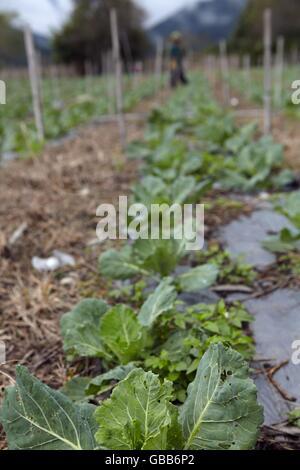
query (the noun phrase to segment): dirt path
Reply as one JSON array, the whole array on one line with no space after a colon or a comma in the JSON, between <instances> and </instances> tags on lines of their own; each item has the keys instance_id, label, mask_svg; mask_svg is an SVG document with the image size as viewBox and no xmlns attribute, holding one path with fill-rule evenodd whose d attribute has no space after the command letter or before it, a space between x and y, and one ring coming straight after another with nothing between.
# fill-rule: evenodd
<instances>
[{"instance_id":1,"label":"dirt path","mask_svg":"<svg viewBox=\"0 0 300 470\"><path fill-rule=\"evenodd\" d=\"M41 156L33 159L12 162L0 171L0 339L5 341L8 363L0 369L13 377L16 363L28 364L32 372L51 386L58 387L66 380L66 373L59 330L59 317L84 297L101 296L105 288L101 283L96 270L97 258L101 251L101 245L95 244L96 208L102 203L117 203L119 195L127 194L130 186L136 175L136 163L125 162L120 150L118 130L115 124L105 124L83 129L74 140L67 142L59 147L46 150ZM76 267L62 269L51 274L41 274L31 267L32 256L49 257L53 250L60 250L73 256L76 261ZM129 141L142 136L143 123L130 123L127 128ZM21 224L26 224L26 231L16 243L11 246L9 239ZM154 106L155 100L140 103L135 112L147 112ZM8 383L7 377L0 374L0 386L2 390Z\"/></svg>"}]
</instances>

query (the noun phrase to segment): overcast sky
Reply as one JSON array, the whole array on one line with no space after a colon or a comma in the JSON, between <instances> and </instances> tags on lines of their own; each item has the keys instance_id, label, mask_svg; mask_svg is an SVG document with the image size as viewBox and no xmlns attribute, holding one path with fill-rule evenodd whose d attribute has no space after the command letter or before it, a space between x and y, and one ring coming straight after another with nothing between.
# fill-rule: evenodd
<instances>
[{"instance_id":1,"label":"overcast sky","mask_svg":"<svg viewBox=\"0 0 300 470\"><path fill-rule=\"evenodd\" d=\"M65 19L69 13L71 8L71 0L0 0L0 10L13 10L19 13L22 19L30 23L35 31L43 34L50 33L52 29L57 29ZM147 23L152 24L161 19L167 16L181 7L194 3L196 0L135 0L139 3L148 11L149 18Z\"/></svg>"}]
</instances>

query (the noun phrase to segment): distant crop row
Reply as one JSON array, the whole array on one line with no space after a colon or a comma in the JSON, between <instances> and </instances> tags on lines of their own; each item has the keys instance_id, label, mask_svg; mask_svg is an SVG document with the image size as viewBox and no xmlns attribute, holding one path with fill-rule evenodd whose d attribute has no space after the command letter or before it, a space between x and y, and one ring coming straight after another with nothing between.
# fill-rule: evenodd
<instances>
[{"instance_id":1,"label":"distant crop row","mask_svg":"<svg viewBox=\"0 0 300 470\"><path fill-rule=\"evenodd\" d=\"M58 80L46 79L42 80L43 114L46 140L56 139L65 135L68 131L97 117L114 112L114 80L112 76L109 85L106 79L99 77L75 78L62 78ZM7 82L7 104L0 107L0 154L14 152L31 155L41 150L43 145L38 138L33 116L32 101L29 81L25 79L12 79ZM138 80L134 85L129 78L124 80L124 111L129 111L142 99L152 96L158 86L154 76Z\"/></svg>"}]
</instances>

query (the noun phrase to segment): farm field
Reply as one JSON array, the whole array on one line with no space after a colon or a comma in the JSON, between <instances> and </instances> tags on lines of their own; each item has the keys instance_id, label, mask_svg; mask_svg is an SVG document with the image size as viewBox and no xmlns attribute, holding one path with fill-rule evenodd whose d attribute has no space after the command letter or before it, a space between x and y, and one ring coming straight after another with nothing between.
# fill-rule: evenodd
<instances>
[{"instance_id":1,"label":"farm field","mask_svg":"<svg viewBox=\"0 0 300 470\"><path fill-rule=\"evenodd\" d=\"M224 111L208 92L207 81L195 72L189 86L175 92L165 103L162 109L153 109L145 136L134 124L125 164L114 135L118 130L110 124L96 131L90 130L51 155L46 152L41 158L13 163L2 171L1 178L3 217L9 212L12 218L6 224L8 236L23 216L29 225L21 241L11 248L2 242L3 258L2 271L10 274L3 277L4 307L3 333L11 345L5 370L8 383L18 361L16 386L8 391L2 408L1 417L10 447L49 449L92 449L98 446L117 450L142 449L241 449L273 447L297 448L297 436L286 434L283 444L274 444L274 435L282 433L281 428L263 427L263 411L256 398L257 391L252 379L261 376L259 361L249 373L249 361L258 360L253 332L253 317L244 304L229 299L234 293L249 299L262 298L287 285L285 279L288 272L288 288L297 290L300 279L297 261L298 234L290 230L290 224L298 225L298 192L288 192L297 176L286 166L282 147L270 137L260 137L253 123L238 127L230 113ZM136 202L146 204L176 202L180 204L204 201L207 210L206 231L209 243L203 252L187 252L179 240L139 240L130 245L93 244L93 214L96 201L115 201L120 187ZM270 205L287 216L279 234L261 241L261 245L276 259L263 273L240 258L234 259L218 237L218 229L261 209L261 191L269 194ZM77 259L76 267L41 275L32 270L31 259L35 254L45 258L54 248L69 252ZM221 395L231 385L243 391L243 402L223 407L222 401L210 405L205 370ZM22 201L32 200L28 208L20 206L12 217L16 192L7 190L25 177L27 182ZM224 429L223 418L211 425L206 423L217 406L243 425ZM149 418L161 406L161 422L154 421L148 436L144 427L147 416L142 410L145 393L149 394ZM33 390L35 403L49 402L46 417L49 423L42 433L38 431L45 418L27 397L28 390ZM49 196L53 177L58 183L56 194L50 197L44 216L39 201L41 192ZM124 389L129 399L129 413L136 417L136 410L141 405L141 412L130 425L122 408ZM202 392L206 418L198 416L193 396ZM291 425L296 424L297 408L292 404L287 412ZM141 426L139 441L131 440L136 425ZM13 424L16 417L24 432L18 435ZM32 431L27 434L27 413L32 416ZM219 427L225 431L219 443L214 437ZM140 106L151 111L151 101ZM100 165L102 170L98 174L90 170ZM82 154L86 154L85 171L82 166ZM48 166L54 157L56 161L55 169ZM72 422L72 428L67 428L66 415ZM72 201L75 195L81 201L79 206ZM58 432L61 426L65 426L64 437ZM125 333L115 327L120 321ZM116 417L110 425L105 417ZM58 407L64 410L57 420ZM122 430L127 423L131 432ZM119 168L123 168L122 177L118 176ZM65 206L57 210L63 199ZM65 221L56 227L57 220ZM116 185L111 187L112 177Z\"/></svg>"},{"instance_id":2,"label":"farm field","mask_svg":"<svg viewBox=\"0 0 300 470\"><path fill-rule=\"evenodd\" d=\"M13 456L15 451L53 451L93 451L100 464L129 464L135 468L148 461L153 464L196 464L212 451L251 451L253 457L260 451L300 451L300 107L298 103L300 76L297 14L300 6L280 0L202 0L169 2L157 8L145 0L55 0L41 0L33 9L32 0L24 0L24 6L0 7L0 452L0 456Z\"/></svg>"}]
</instances>

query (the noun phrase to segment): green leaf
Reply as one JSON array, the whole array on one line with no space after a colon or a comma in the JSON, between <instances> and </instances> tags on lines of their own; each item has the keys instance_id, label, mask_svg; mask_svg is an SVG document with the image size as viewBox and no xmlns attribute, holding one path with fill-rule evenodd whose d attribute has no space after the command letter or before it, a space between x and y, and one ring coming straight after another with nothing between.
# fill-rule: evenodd
<instances>
[{"instance_id":1,"label":"green leaf","mask_svg":"<svg viewBox=\"0 0 300 470\"><path fill-rule=\"evenodd\" d=\"M177 295L175 288L172 284L172 279L166 277L159 285L153 293L153 294L149 296L147 300L142 307L138 316L139 321L143 326L148 327L152 326L158 317L165 312L173 308Z\"/></svg>"},{"instance_id":2,"label":"green leaf","mask_svg":"<svg viewBox=\"0 0 300 470\"><path fill-rule=\"evenodd\" d=\"M99 266L100 272L103 276L111 279L126 280L140 274L144 274L144 270L135 262L132 251L131 247L126 247L119 251L113 250L109 250L102 255L99 260Z\"/></svg>"},{"instance_id":3,"label":"green leaf","mask_svg":"<svg viewBox=\"0 0 300 470\"><path fill-rule=\"evenodd\" d=\"M198 172L201 168L203 164L203 159L201 155L188 155L186 159L183 163L181 168L181 172L183 175L187 175L192 174Z\"/></svg>"},{"instance_id":4,"label":"green leaf","mask_svg":"<svg viewBox=\"0 0 300 470\"><path fill-rule=\"evenodd\" d=\"M32 376L27 369L21 366L17 366L16 375L16 386L7 388L0 418L5 430L10 450L93 450L95 446L94 436L96 423L93 416L96 407L87 404L81 405L76 405L63 394L48 387Z\"/></svg>"},{"instance_id":5,"label":"green leaf","mask_svg":"<svg viewBox=\"0 0 300 470\"><path fill-rule=\"evenodd\" d=\"M110 399L105 401L95 412L95 417L99 425L99 429L95 437L100 446L113 450L163 450L167 449L167 444L168 432L171 426L174 411L170 404L172 396L172 383L166 380L162 385L158 377L151 372L145 372L141 369L136 369L130 373L128 377L115 388Z\"/></svg>"},{"instance_id":6,"label":"green leaf","mask_svg":"<svg viewBox=\"0 0 300 470\"><path fill-rule=\"evenodd\" d=\"M283 169L277 176L273 177L273 182L276 189L278 188L280 189L285 187L291 184L295 179L295 174L293 170L289 169ZM299 212L298 213L300 216Z\"/></svg>"},{"instance_id":7,"label":"green leaf","mask_svg":"<svg viewBox=\"0 0 300 470\"><path fill-rule=\"evenodd\" d=\"M297 408L288 413L288 418L289 424L300 428L300 408Z\"/></svg>"},{"instance_id":8,"label":"green leaf","mask_svg":"<svg viewBox=\"0 0 300 470\"><path fill-rule=\"evenodd\" d=\"M130 363L124 366L118 366L101 375L98 376L93 379L92 380L88 379L88 383L85 388L85 393L88 395L100 395L114 387L110 385L112 381L119 382L127 377L130 372L136 368L136 363Z\"/></svg>"},{"instance_id":9,"label":"green leaf","mask_svg":"<svg viewBox=\"0 0 300 470\"><path fill-rule=\"evenodd\" d=\"M289 194L289 195L285 197L280 205L284 214L288 216L293 223L299 228L300 228L300 191L296 191Z\"/></svg>"},{"instance_id":10,"label":"green leaf","mask_svg":"<svg viewBox=\"0 0 300 470\"><path fill-rule=\"evenodd\" d=\"M212 264L207 264L192 269L181 275L176 278L179 284L180 289L184 292L196 292L202 289L207 288L211 286L216 282L219 272L218 267Z\"/></svg>"},{"instance_id":11,"label":"green leaf","mask_svg":"<svg viewBox=\"0 0 300 470\"><path fill-rule=\"evenodd\" d=\"M99 262L99 268L102 275L111 279L116 279L125 280L140 275L149 276L154 274L158 274L162 276L168 276L176 267L179 260L185 255L185 240L179 240L172 238L170 240L158 239L139 239L134 242L132 246L123 248L119 252L114 250L110 250L102 255Z\"/></svg>"},{"instance_id":12,"label":"green leaf","mask_svg":"<svg viewBox=\"0 0 300 470\"><path fill-rule=\"evenodd\" d=\"M196 195L196 179L192 176L179 176L175 181L170 189L172 190L170 196L173 203L179 204L183 204L186 202L191 202L189 199Z\"/></svg>"},{"instance_id":13,"label":"green leaf","mask_svg":"<svg viewBox=\"0 0 300 470\"><path fill-rule=\"evenodd\" d=\"M263 416L262 407L257 404L257 390L252 380L248 378L248 367L240 354L231 349L227 349L221 344L213 344L207 351L200 362L195 380L188 388L188 397L180 412L180 421L182 426L186 450L245 450L252 449L255 445L258 435L259 426L263 423Z\"/></svg>"},{"instance_id":14,"label":"green leaf","mask_svg":"<svg viewBox=\"0 0 300 470\"><path fill-rule=\"evenodd\" d=\"M145 346L145 331L140 324L134 311L130 308L124 305L117 305L108 311L103 317L100 324L100 329L101 339L105 345L118 360L122 365L138 359Z\"/></svg>"},{"instance_id":15,"label":"green leaf","mask_svg":"<svg viewBox=\"0 0 300 470\"><path fill-rule=\"evenodd\" d=\"M276 236L272 236L265 240L261 245L269 251L275 253L287 253L294 250L294 245L291 243L284 242L280 240L280 238Z\"/></svg>"},{"instance_id":16,"label":"green leaf","mask_svg":"<svg viewBox=\"0 0 300 470\"><path fill-rule=\"evenodd\" d=\"M101 300L91 299L87 299L82 301L70 312L64 315L61 320L61 330L64 341L64 350L67 354L70 361L77 357L101 357L109 359L110 356L105 349L100 336L100 320L107 310L108 307L106 303Z\"/></svg>"},{"instance_id":17,"label":"green leaf","mask_svg":"<svg viewBox=\"0 0 300 470\"><path fill-rule=\"evenodd\" d=\"M66 382L65 385L59 390L71 400L76 403L83 403L89 401L89 398L91 398L91 394L88 396L86 389L90 382L90 379L87 377L75 377Z\"/></svg>"}]
</instances>

